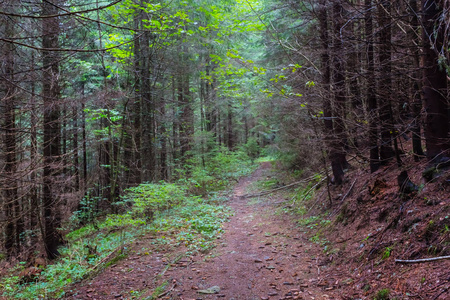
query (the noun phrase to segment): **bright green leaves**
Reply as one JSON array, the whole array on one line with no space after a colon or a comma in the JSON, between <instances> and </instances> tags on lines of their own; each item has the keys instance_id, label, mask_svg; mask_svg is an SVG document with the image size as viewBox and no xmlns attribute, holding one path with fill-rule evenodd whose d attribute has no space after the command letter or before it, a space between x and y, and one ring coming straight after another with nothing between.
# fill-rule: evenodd
<instances>
[{"instance_id":1,"label":"bright green leaves","mask_svg":"<svg viewBox=\"0 0 450 300\"><path fill-rule=\"evenodd\" d=\"M302 66L298 64L290 64L286 67L282 68L282 71L286 71L289 70L293 73L296 73L300 68L301 70Z\"/></svg>"},{"instance_id":2,"label":"bright green leaves","mask_svg":"<svg viewBox=\"0 0 450 300\"><path fill-rule=\"evenodd\" d=\"M117 111L116 110L102 109L85 109L85 112L89 114L90 116L90 120L94 121L95 120L106 119L110 121L111 122L116 122L121 120L122 118L121 114Z\"/></svg>"},{"instance_id":3,"label":"bright green leaves","mask_svg":"<svg viewBox=\"0 0 450 300\"><path fill-rule=\"evenodd\" d=\"M310 88L315 86L315 85L314 81L307 81L305 84L306 87Z\"/></svg>"},{"instance_id":4,"label":"bright green leaves","mask_svg":"<svg viewBox=\"0 0 450 300\"><path fill-rule=\"evenodd\" d=\"M218 63L223 61L223 59L219 56L214 54L210 54L211 61L216 64L218 64Z\"/></svg>"},{"instance_id":5,"label":"bright green leaves","mask_svg":"<svg viewBox=\"0 0 450 300\"><path fill-rule=\"evenodd\" d=\"M279 74L275 75L275 77L270 79L270 81L272 81L276 83L280 82L278 81L282 81L286 80L286 76L282 75L277 75Z\"/></svg>"},{"instance_id":6,"label":"bright green leaves","mask_svg":"<svg viewBox=\"0 0 450 300\"><path fill-rule=\"evenodd\" d=\"M267 70L265 68L261 67L257 68L259 67L254 66L253 69L253 73L260 75L265 75Z\"/></svg>"},{"instance_id":7,"label":"bright green leaves","mask_svg":"<svg viewBox=\"0 0 450 300\"><path fill-rule=\"evenodd\" d=\"M234 49L228 49L226 55L227 57L241 60L244 60L244 58L237 53L239 52Z\"/></svg>"},{"instance_id":8,"label":"bright green leaves","mask_svg":"<svg viewBox=\"0 0 450 300\"><path fill-rule=\"evenodd\" d=\"M274 94L274 92L267 89L260 89L260 92L266 94L268 97L272 97Z\"/></svg>"},{"instance_id":9,"label":"bright green leaves","mask_svg":"<svg viewBox=\"0 0 450 300\"><path fill-rule=\"evenodd\" d=\"M116 58L116 62L122 64L130 64L130 58L133 56L132 51L132 46L129 42L130 37L125 36L117 33L113 33L108 36L109 39L106 42L106 47L111 49L107 51ZM120 48L116 46L122 45Z\"/></svg>"},{"instance_id":10,"label":"bright green leaves","mask_svg":"<svg viewBox=\"0 0 450 300\"><path fill-rule=\"evenodd\" d=\"M103 109L85 109L85 111L88 115L88 122L100 125L100 129L94 130L93 131L95 135L102 138L102 139L106 139L115 137L119 137L122 128L121 127L120 122L123 118L123 115L119 111L112 109ZM102 126L99 124L103 124L106 123L106 126Z\"/></svg>"}]
</instances>

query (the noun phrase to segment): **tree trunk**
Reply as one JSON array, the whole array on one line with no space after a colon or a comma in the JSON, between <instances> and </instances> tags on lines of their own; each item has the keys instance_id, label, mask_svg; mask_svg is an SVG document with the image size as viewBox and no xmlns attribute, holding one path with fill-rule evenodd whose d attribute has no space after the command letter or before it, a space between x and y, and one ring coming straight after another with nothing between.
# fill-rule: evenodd
<instances>
[{"instance_id":1,"label":"tree trunk","mask_svg":"<svg viewBox=\"0 0 450 300\"><path fill-rule=\"evenodd\" d=\"M30 88L31 92L30 105L31 103L30 122L30 128L31 132L30 137L31 142L30 145L30 162L33 167L31 171L30 178L31 182L30 199L29 219L30 229L34 230L38 227L40 219L40 210L37 179L38 175L38 168L35 167L38 163L38 141L37 137L38 121L38 106L36 102L36 72L34 68L35 64L35 56L33 51L31 57L31 63L32 67L31 74L31 86ZM31 235L31 243L35 244L37 241L36 235Z\"/></svg>"},{"instance_id":2,"label":"tree trunk","mask_svg":"<svg viewBox=\"0 0 450 300\"><path fill-rule=\"evenodd\" d=\"M379 56L381 68L380 72L379 87L381 96L379 99L380 105L380 110L379 114L381 127L381 134L380 157L381 164L387 164L394 156L394 152L392 146L392 142L395 137L393 125L393 118L391 100L392 91L391 66L391 23L392 19L390 18L391 4L391 0L382 0L380 4L378 4L378 22L380 26L379 35Z\"/></svg>"},{"instance_id":3,"label":"tree trunk","mask_svg":"<svg viewBox=\"0 0 450 300\"><path fill-rule=\"evenodd\" d=\"M180 91L177 88L178 81L175 80L175 77L172 77L172 102L173 100L172 109L172 114L171 118L172 124L172 147L171 149L173 164L176 169L176 164L178 160L179 156L178 154L179 144L179 133L178 128L179 130L178 103L178 99Z\"/></svg>"},{"instance_id":4,"label":"tree trunk","mask_svg":"<svg viewBox=\"0 0 450 300\"><path fill-rule=\"evenodd\" d=\"M77 102L73 103L72 113L73 121L73 153L74 153L73 157L74 181L74 185L75 191L79 191L80 187L79 163L78 146L78 117Z\"/></svg>"},{"instance_id":5,"label":"tree trunk","mask_svg":"<svg viewBox=\"0 0 450 300\"><path fill-rule=\"evenodd\" d=\"M414 65L412 97L412 110L413 114L412 133L412 143L415 162L418 161L420 157L424 156L421 138L422 137L421 130L421 124L420 120L422 107L421 89L420 62L420 50L419 23L418 16L419 12L417 0L410 0L409 2L411 17L410 24L410 28L408 33L409 39L412 43L411 43Z\"/></svg>"},{"instance_id":6,"label":"tree trunk","mask_svg":"<svg viewBox=\"0 0 450 300\"><path fill-rule=\"evenodd\" d=\"M227 135L226 133L227 139L227 146L230 151L232 151L234 148L234 139L235 139L233 131L233 120L232 107L230 101L227 105Z\"/></svg>"},{"instance_id":7,"label":"tree trunk","mask_svg":"<svg viewBox=\"0 0 450 300\"><path fill-rule=\"evenodd\" d=\"M1 81L3 114L3 135L4 153L2 153L4 157L4 164L2 172L4 176L1 180L4 193L4 211L6 219L5 234L5 243L4 245L9 258L20 251L20 235L23 231L23 226L18 195L17 170L18 155L16 142L17 138L15 105L16 105L16 91L14 75L14 58L15 46L10 43L5 43L2 48L4 56L3 59L2 73L6 80ZM10 20L4 20L4 35L7 37L14 37L12 24Z\"/></svg>"},{"instance_id":8,"label":"tree trunk","mask_svg":"<svg viewBox=\"0 0 450 300\"><path fill-rule=\"evenodd\" d=\"M341 35L343 7L340 1L333 2L333 23L334 27L333 52L333 65L334 109L333 116L335 117L333 125L335 140L334 144L330 152L330 155L335 182L338 186L343 183L344 173L344 169L347 165L345 148L347 144L345 125L344 123L345 117L345 84L344 67L342 61L342 51L343 51Z\"/></svg>"},{"instance_id":9,"label":"tree trunk","mask_svg":"<svg viewBox=\"0 0 450 300\"><path fill-rule=\"evenodd\" d=\"M370 152L370 169L372 173L378 170L380 165L379 160L378 133L378 121L377 100L375 92L375 77L373 35L372 0L365 0L365 33L367 45L367 86L366 92L369 123L369 136L368 136Z\"/></svg>"},{"instance_id":10,"label":"tree trunk","mask_svg":"<svg viewBox=\"0 0 450 300\"><path fill-rule=\"evenodd\" d=\"M320 28L320 36L322 48L321 58L321 62L322 82L324 89L323 101L324 123L324 130L325 138L329 148L333 147L332 143L333 137L333 123L331 103L330 86L331 75L330 66L329 44L330 44L329 36L328 31L328 16L326 4L326 0L322 0L318 12L318 17Z\"/></svg>"},{"instance_id":11,"label":"tree trunk","mask_svg":"<svg viewBox=\"0 0 450 300\"><path fill-rule=\"evenodd\" d=\"M47 256L50 260L56 258L59 254L57 249L61 242L61 238L56 228L60 227L59 204L59 199L58 192L59 188L58 176L60 172L61 165L60 138L60 105L59 68L59 58L57 52L45 49L58 49L59 22L57 18L43 18L42 21L42 56L43 60L42 81L42 96L44 100L44 106L43 121L44 125L43 146L43 157L44 161L43 176L43 206L44 226L43 239ZM57 7L59 4L59 0L47 0L42 2L42 16L53 15L58 13Z\"/></svg>"},{"instance_id":12,"label":"tree trunk","mask_svg":"<svg viewBox=\"0 0 450 300\"><path fill-rule=\"evenodd\" d=\"M358 137L359 129L362 123L363 115L364 117L361 90L361 84L359 77L361 66L359 63L361 60L361 48L360 43L356 42L349 46L350 49L347 54L347 80L349 88L349 95L352 111L352 123L349 141L356 150L359 146L359 139ZM350 36L362 36L361 21L359 18L354 19L349 25L351 29L346 33ZM350 2L354 5L361 6L360 0Z\"/></svg>"},{"instance_id":13,"label":"tree trunk","mask_svg":"<svg viewBox=\"0 0 450 300\"><path fill-rule=\"evenodd\" d=\"M148 68L145 60L150 59L144 55L148 46L148 40L144 37L140 39L141 32L135 34L134 45L134 81L135 89L133 115L133 136L134 138L132 147L134 161L129 164L132 170L132 182L135 186L142 182L142 173L141 175L142 165L141 157L142 141L142 103L144 100L144 94L150 93L150 87L146 84L149 79ZM142 16L140 12L135 19L135 27L138 31L141 27L141 22Z\"/></svg>"},{"instance_id":14,"label":"tree trunk","mask_svg":"<svg viewBox=\"0 0 450 300\"><path fill-rule=\"evenodd\" d=\"M181 90L178 91L182 93L182 96L179 98L182 111L180 131L181 153L183 164L188 160L190 156L191 145L191 141L194 132L193 115L192 101L190 91L190 78L189 74L185 74L181 76Z\"/></svg>"},{"instance_id":15,"label":"tree trunk","mask_svg":"<svg viewBox=\"0 0 450 300\"><path fill-rule=\"evenodd\" d=\"M83 85L82 91L83 97L83 99L81 105L81 110L82 116L81 114L82 120L82 145L83 165L83 187L84 193L85 195L88 189L87 182L88 177L87 170L87 146L86 125L86 114L85 109L84 88L84 82Z\"/></svg>"},{"instance_id":16,"label":"tree trunk","mask_svg":"<svg viewBox=\"0 0 450 300\"><path fill-rule=\"evenodd\" d=\"M162 180L167 180L169 176L168 172L167 155L167 147L166 124L166 116L165 118L166 110L166 105L165 101L163 97L161 97L160 107L159 114L160 112L159 123L159 134L161 143L160 158L160 176Z\"/></svg>"},{"instance_id":17,"label":"tree trunk","mask_svg":"<svg viewBox=\"0 0 450 300\"><path fill-rule=\"evenodd\" d=\"M426 114L426 125L425 132L427 155L428 160L433 160L448 155L449 143L448 130L449 132L449 124L447 94L447 77L445 67L439 65L439 54L443 46L445 28L437 24L443 13L443 1L427 0L422 0L423 30L423 57L424 61L423 78L423 92Z\"/></svg>"}]
</instances>

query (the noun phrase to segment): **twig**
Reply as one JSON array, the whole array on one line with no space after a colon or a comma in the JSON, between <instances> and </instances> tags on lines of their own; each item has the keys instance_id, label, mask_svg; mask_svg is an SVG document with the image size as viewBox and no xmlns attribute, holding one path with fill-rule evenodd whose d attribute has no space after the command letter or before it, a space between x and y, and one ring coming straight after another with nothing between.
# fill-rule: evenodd
<instances>
[{"instance_id":1,"label":"twig","mask_svg":"<svg viewBox=\"0 0 450 300\"><path fill-rule=\"evenodd\" d=\"M118 247L112 252L100 261L93 267L92 266L91 270L94 271L101 265L106 262L110 260L112 256L116 254L119 251L123 249L123 245L122 245Z\"/></svg>"},{"instance_id":2,"label":"twig","mask_svg":"<svg viewBox=\"0 0 450 300\"><path fill-rule=\"evenodd\" d=\"M405 260L395 259L395 262L398 263L417 263L428 262L440 260L445 259L450 259L450 256L440 256L442 257L437 257L421 259L411 260Z\"/></svg>"},{"instance_id":3,"label":"twig","mask_svg":"<svg viewBox=\"0 0 450 300\"><path fill-rule=\"evenodd\" d=\"M256 194L244 195L240 197L244 198L251 198L258 197L270 194L276 191L284 189L300 184L300 183L304 183L306 181L301 181L297 182L284 186L270 190L269 190Z\"/></svg>"},{"instance_id":4,"label":"twig","mask_svg":"<svg viewBox=\"0 0 450 300\"><path fill-rule=\"evenodd\" d=\"M171 289L167 290L167 291L160 294L155 298L160 298L165 296L173 290L176 286L176 284L174 284Z\"/></svg>"},{"instance_id":5,"label":"twig","mask_svg":"<svg viewBox=\"0 0 450 300\"><path fill-rule=\"evenodd\" d=\"M349 194L353 188L357 180L358 179L355 179L350 188L347 192L343 197L341 201L342 203L345 199Z\"/></svg>"},{"instance_id":6,"label":"twig","mask_svg":"<svg viewBox=\"0 0 450 300\"><path fill-rule=\"evenodd\" d=\"M257 194L249 194L241 196L243 198L251 198L258 197L273 193L273 192L284 189L288 188L304 183L308 182L314 179L314 177L309 177L309 178L296 182L290 184L277 188L270 190L265 191ZM321 174L323 173L318 173Z\"/></svg>"},{"instance_id":7,"label":"twig","mask_svg":"<svg viewBox=\"0 0 450 300\"><path fill-rule=\"evenodd\" d=\"M314 205L311 205L308 211L308 214L317 204L321 200L321 196L320 196L316 198L317 200L312 204ZM313 187L313 188L320 184L324 181L328 179L326 178L324 178L324 179L314 186ZM328 190L328 187L327 188ZM305 197L306 199L306 196Z\"/></svg>"},{"instance_id":8,"label":"twig","mask_svg":"<svg viewBox=\"0 0 450 300\"><path fill-rule=\"evenodd\" d=\"M303 201L305 200L308 195L309 195L311 191L321 184L326 180L328 179L326 177L320 181L310 188L303 197L302 200ZM295 204L296 200L297 199L294 199L292 204L289 206L291 207Z\"/></svg>"},{"instance_id":9,"label":"twig","mask_svg":"<svg viewBox=\"0 0 450 300\"><path fill-rule=\"evenodd\" d=\"M445 288L439 293L434 296L432 300L434 300L438 299L441 295L449 290L448 286L447 288Z\"/></svg>"},{"instance_id":10,"label":"twig","mask_svg":"<svg viewBox=\"0 0 450 300\"><path fill-rule=\"evenodd\" d=\"M159 274L158 275L162 277L165 273L172 265L176 263L184 256L186 255L183 254L179 254L179 255L175 257L175 259L171 261L171 262L167 264L161 273Z\"/></svg>"}]
</instances>

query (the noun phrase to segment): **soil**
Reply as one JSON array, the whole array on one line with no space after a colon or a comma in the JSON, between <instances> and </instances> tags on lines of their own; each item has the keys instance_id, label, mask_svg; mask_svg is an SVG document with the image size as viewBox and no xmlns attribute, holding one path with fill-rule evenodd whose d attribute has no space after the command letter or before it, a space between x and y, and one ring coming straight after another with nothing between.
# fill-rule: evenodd
<instances>
[{"instance_id":1,"label":"soil","mask_svg":"<svg viewBox=\"0 0 450 300\"><path fill-rule=\"evenodd\" d=\"M374 174L358 168L350 171L346 175L347 180L341 187L328 187L323 185L315 191L316 196L307 202L294 204L298 206L303 205L308 214L301 216L293 212L288 189L262 197L246 198L252 183L275 176L271 163L263 163L259 169L249 177L240 179L228 203L236 212L224 226L224 234L216 240L216 247L210 252L190 256L181 248L158 248L151 242L157 237L147 236L130 246L129 256L106 269L90 280L75 284L67 294L67 299L150 299L151 294L156 299L355 299L450 299L450 259L417 264L396 264L395 259L412 259L450 255L450 222L449 177L447 173L435 182L422 184L421 190L405 197L399 194L395 168L388 166ZM421 166L409 171L410 179L417 184L421 183L421 172L426 166ZM298 219L307 219L313 216L321 216L313 225L299 225ZM383 297L382 292L390 294Z\"/></svg>"}]
</instances>

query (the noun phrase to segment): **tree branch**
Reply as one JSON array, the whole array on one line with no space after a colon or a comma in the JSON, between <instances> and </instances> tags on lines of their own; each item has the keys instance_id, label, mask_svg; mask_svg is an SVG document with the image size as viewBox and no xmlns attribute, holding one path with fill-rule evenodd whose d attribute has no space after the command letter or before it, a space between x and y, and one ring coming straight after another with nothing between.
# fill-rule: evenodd
<instances>
[{"instance_id":1,"label":"tree branch","mask_svg":"<svg viewBox=\"0 0 450 300\"><path fill-rule=\"evenodd\" d=\"M100 10L113 6L121 2L122 2L122 0L118 0L107 5L96 8L73 12L68 12L59 14L49 15L41 15L37 16L9 13L2 11L0 11L0 15L7 15L5 16L24 18L38 19L53 18L66 16L76 14L91 12L93 11Z\"/></svg>"},{"instance_id":2,"label":"tree branch","mask_svg":"<svg viewBox=\"0 0 450 300\"><path fill-rule=\"evenodd\" d=\"M440 260L445 259L450 259L450 256L440 256L442 257L427 258L423 259L409 260L405 260L395 259L395 262L398 263L403 263L407 264L412 263L417 263L428 262Z\"/></svg>"},{"instance_id":3,"label":"tree branch","mask_svg":"<svg viewBox=\"0 0 450 300\"><path fill-rule=\"evenodd\" d=\"M117 48L123 45L125 45L133 42L134 40L139 38L142 34L131 40L125 42L112 47L100 49L94 49L90 50L82 49L75 49L53 48L44 48L38 47L15 41L3 38L0 38L0 41L17 45L29 48L40 51L64 52L82 52L86 53L97 52L102 52Z\"/></svg>"}]
</instances>

